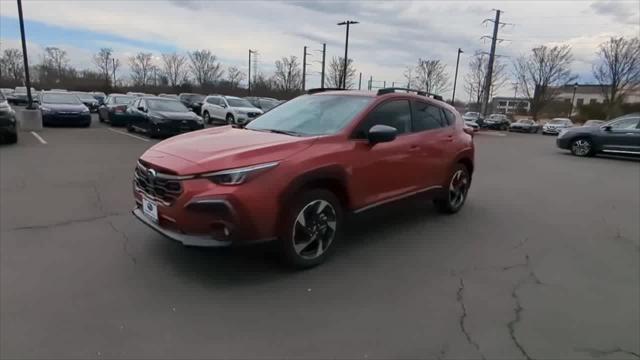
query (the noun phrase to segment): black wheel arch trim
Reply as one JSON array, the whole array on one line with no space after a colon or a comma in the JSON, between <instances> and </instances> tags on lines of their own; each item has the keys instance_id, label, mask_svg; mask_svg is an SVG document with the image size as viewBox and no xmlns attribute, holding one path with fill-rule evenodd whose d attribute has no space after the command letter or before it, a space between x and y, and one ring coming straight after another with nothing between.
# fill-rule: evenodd
<instances>
[{"instance_id":1,"label":"black wheel arch trim","mask_svg":"<svg viewBox=\"0 0 640 360\"><path fill-rule=\"evenodd\" d=\"M281 212L286 206L296 195L301 190L315 184L326 183L339 184L344 192L343 194L335 194L343 203L345 210L350 209L351 203L348 196L347 179L348 177L346 169L339 165L328 165L308 171L296 177L286 186L284 191L279 195L280 204L282 204Z\"/></svg>"}]
</instances>

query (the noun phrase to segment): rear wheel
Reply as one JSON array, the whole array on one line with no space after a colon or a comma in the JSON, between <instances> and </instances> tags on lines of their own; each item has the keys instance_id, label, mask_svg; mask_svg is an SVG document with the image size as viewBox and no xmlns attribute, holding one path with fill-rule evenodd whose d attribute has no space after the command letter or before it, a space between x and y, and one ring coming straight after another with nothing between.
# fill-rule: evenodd
<instances>
[{"instance_id":1,"label":"rear wheel","mask_svg":"<svg viewBox=\"0 0 640 360\"><path fill-rule=\"evenodd\" d=\"M212 121L210 116L208 112L209 111L204 111L203 115L203 119L206 124L211 124Z\"/></svg>"},{"instance_id":2,"label":"rear wheel","mask_svg":"<svg viewBox=\"0 0 640 360\"><path fill-rule=\"evenodd\" d=\"M226 119L227 124L234 124L235 122L234 116L231 114L227 114Z\"/></svg>"},{"instance_id":3,"label":"rear wheel","mask_svg":"<svg viewBox=\"0 0 640 360\"><path fill-rule=\"evenodd\" d=\"M435 205L437 210L443 213L453 214L459 211L462 207L466 199L471 180L468 169L462 164L457 164L452 173L449 179L447 188L442 196L434 200Z\"/></svg>"},{"instance_id":4,"label":"rear wheel","mask_svg":"<svg viewBox=\"0 0 640 360\"><path fill-rule=\"evenodd\" d=\"M135 132L135 130L131 123L129 122L127 122L126 127L127 131L131 133Z\"/></svg>"},{"instance_id":5,"label":"rear wheel","mask_svg":"<svg viewBox=\"0 0 640 360\"><path fill-rule=\"evenodd\" d=\"M99 122L102 123L104 122L104 120L102 116L102 114L99 110L98 113Z\"/></svg>"},{"instance_id":6,"label":"rear wheel","mask_svg":"<svg viewBox=\"0 0 640 360\"><path fill-rule=\"evenodd\" d=\"M281 253L287 264L297 268L309 268L324 262L334 248L339 236L342 226L343 213L339 201L332 192L322 189L315 189L302 192L294 200L281 225L279 233L279 240Z\"/></svg>"},{"instance_id":7,"label":"rear wheel","mask_svg":"<svg viewBox=\"0 0 640 360\"><path fill-rule=\"evenodd\" d=\"M571 144L571 152L573 155L582 157L591 156L594 154L594 150L592 141L587 138L580 138L574 140Z\"/></svg>"}]
</instances>

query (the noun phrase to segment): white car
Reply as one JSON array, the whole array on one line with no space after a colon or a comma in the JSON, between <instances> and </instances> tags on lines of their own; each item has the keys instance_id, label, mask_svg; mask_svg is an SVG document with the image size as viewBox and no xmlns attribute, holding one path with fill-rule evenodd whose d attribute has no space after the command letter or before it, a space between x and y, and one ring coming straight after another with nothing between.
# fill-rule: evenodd
<instances>
[{"instance_id":1,"label":"white car","mask_svg":"<svg viewBox=\"0 0 640 360\"><path fill-rule=\"evenodd\" d=\"M573 123L570 119L566 118L553 118L542 127L542 135L551 134L559 134L564 130L573 127Z\"/></svg>"},{"instance_id":2,"label":"white car","mask_svg":"<svg viewBox=\"0 0 640 360\"><path fill-rule=\"evenodd\" d=\"M475 121L469 120L465 120L464 123L467 126L473 129L474 133L475 132L479 131L479 126Z\"/></svg>"},{"instance_id":3,"label":"white car","mask_svg":"<svg viewBox=\"0 0 640 360\"><path fill-rule=\"evenodd\" d=\"M263 114L263 111L255 107L248 101L241 98L229 96L216 95L206 96L202 106L201 115L206 123L219 122L224 122L228 124L245 125L257 117Z\"/></svg>"}]
</instances>

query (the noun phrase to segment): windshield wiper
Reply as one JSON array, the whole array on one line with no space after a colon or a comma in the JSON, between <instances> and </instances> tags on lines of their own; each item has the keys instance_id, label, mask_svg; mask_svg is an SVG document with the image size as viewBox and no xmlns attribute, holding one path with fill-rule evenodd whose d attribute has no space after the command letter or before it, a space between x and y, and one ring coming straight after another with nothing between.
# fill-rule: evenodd
<instances>
[{"instance_id":1,"label":"windshield wiper","mask_svg":"<svg viewBox=\"0 0 640 360\"><path fill-rule=\"evenodd\" d=\"M252 128L248 128L246 129L252 130L266 132L281 134L283 134L293 136L304 136L304 134L298 132L292 131L283 130L271 129L260 129Z\"/></svg>"}]
</instances>

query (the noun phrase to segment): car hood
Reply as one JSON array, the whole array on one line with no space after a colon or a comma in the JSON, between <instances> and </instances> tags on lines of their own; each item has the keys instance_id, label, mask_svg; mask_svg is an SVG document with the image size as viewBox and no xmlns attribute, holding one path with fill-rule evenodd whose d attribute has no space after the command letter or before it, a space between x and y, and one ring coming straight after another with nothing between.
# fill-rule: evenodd
<instances>
[{"instance_id":1,"label":"car hood","mask_svg":"<svg viewBox=\"0 0 640 360\"><path fill-rule=\"evenodd\" d=\"M601 131L600 127L598 126L590 126L588 127L577 127L569 128L563 133L567 136L568 136L579 134L595 134Z\"/></svg>"},{"instance_id":2,"label":"car hood","mask_svg":"<svg viewBox=\"0 0 640 360\"><path fill-rule=\"evenodd\" d=\"M555 128L570 127L570 125L562 124L550 124L548 123L543 126L550 128Z\"/></svg>"},{"instance_id":3,"label":"car hood","mask_svg":"<svg viewBox=\"0 0 640 360\"><path fill-rule=\"evenodd\" d=\"M43 107L51 109L52 111L73 112L80 112L88 110L84 104L59 104L45 103L41 105Z\"/></svg>"},{"instance_id":4,"label":"car hood","mask_svg":"<svg viewBox=\"0 0 640 360\"><path fill-rule=\"evenodd\" d=\"M150 116L163 119L172 120L195 120L200 118L193 112L166 112L154 111L150 111L149 114Z\"/></svg>"},{"instance_id":5,"label":"car hood","mask_svg":"<svg viewBox=\"0 0 640 360\"><path fill-rule=\"evenodd\" d=\"M233 110L235 111L247 113L245 112L253 112L262 113L262 110L252 107L234 107Z\"/></svg>"},{"instance_id":6,"label":"car hood","mask_svg":"<svg viewBox=\"0 0 640 360\"><path fill-rule=\"evenodd\" d=\"M254 131L246 129L237 129L230 126L224 126L184 134L170 138L155 145L142 155L141 160L173 171L180 175L186 175L235 168L281 160L307 149L318 137L298 137L274 133Z\"/></svg>"}]
</instances>

